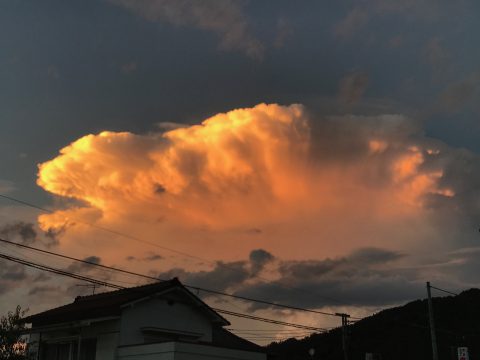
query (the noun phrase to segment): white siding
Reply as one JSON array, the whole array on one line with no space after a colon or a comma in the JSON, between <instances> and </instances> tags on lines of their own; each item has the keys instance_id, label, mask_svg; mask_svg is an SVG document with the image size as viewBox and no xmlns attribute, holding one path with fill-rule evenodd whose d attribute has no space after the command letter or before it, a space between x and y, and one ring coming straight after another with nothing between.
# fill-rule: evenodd
<instances>
[{"instance_id":1,"label":"white siding","mask_svg":"<svg viewBox=\"0 0 480 360\"><path fill-rule=\"evenodd\" d=\"M97 337L96 360L115 360L116 350L118 345L119 333L107 333L105 334L99 334Z\"/></svg>"},{"instance_id":2,"label":"white siding","mask_svg":"<svg viewBox=\"0 0 480 360\"><path fill-rule=\"evenodd\" d=\"M166 299L156 298L152 298L134 304L125 308L122 313L120 329L120 345L127 345L144 343L144 337L141 331L141 327L151 327L167 329L178 331L185 331L202 334L199 340L209 342L212 340L212 326L210 320L196 307L191 304L184 304L178 301L169 304Z\"/></svg>"},{"instance_id":3,"label":"white siding","mask_svg":"<svg viewBox=\"0 0 480 360\"><path fill-rule=\"evenodd\" d=\"M222 348L205 345L171 342L166 343L123 347L118 350L118 360L266 360L266 355L262 353L258 353Z\"/></svg>"}]
</instances>

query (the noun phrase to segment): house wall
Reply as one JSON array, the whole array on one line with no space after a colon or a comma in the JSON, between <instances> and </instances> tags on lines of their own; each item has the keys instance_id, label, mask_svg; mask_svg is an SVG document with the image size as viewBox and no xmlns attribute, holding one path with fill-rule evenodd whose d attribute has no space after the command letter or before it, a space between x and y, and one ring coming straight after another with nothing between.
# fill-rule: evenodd
<instances>
[{"instance_id":1,"label":"house wall","mask_svg":"<svg viewBox=\"0 0 480 360\"><path fill-rule=\"evenodd\" d=\"M96 360L113 360L117 357L115 357L119 339L119 332L115 333L99 334L97 338Z\"/></svg>"},{"instance_id":2,"label":"house wall","mask_svg":"<svg viewBox=\"0 0 480 360\"><path fill-rule=\"evenodd\" d=\"M120 324L120 320L108 321L110 322L95 323L89 328L88 336L97 338L96 355L96 360L114 360L116 355L116 350L119 343Z\"/></svg>"},{"instance_id":3,"label":"house wall","mask_svg":"<svg viewBox=\"0 0 480 360\"><path fill-rule=\"evenodd\" d=\"M64 324L62 329L60 325L55 328L49 329L42 329L37 333L31 333L29 342L39 341L41 335L41 342L57 343L61 342L68 343L78 343L78 339L87 339L96 338L96 360L115 360L116 350L118 345L120 321L117 319L103 321L93 322L84 321L75 323ZM38 352L38 347L32 348L32 353Z\"/></svg>"},{"instance_id":4,"label":"house wall","mask_svg":"<svg viewBox=\"0 0 480 360\"><path fill-rule=\"evenodd\" d=\"M118 351L118 360L266 360L266 354L262 353L244 351L191 343L168 342L168 343L153 344L121 347Z\"/></svg>"},{"instance_id":5,"label":"house wall","mask_svg":"<svg viewBox=\"0 0 480 360\"><path fill-rule=\"evenodd\" d=\"M145 343L144 336L141 331L141 327L151 327L182 331L194 332L202 334L198 340L208 342L212 341L212 326L210 321L205 314L196 307L191 304L185 304L180 301L169 302L163 298L151 298L141 302L135 303L125 308L122 313L120 328L120 345L128 345Z\"/></svg>"}]
</instances>

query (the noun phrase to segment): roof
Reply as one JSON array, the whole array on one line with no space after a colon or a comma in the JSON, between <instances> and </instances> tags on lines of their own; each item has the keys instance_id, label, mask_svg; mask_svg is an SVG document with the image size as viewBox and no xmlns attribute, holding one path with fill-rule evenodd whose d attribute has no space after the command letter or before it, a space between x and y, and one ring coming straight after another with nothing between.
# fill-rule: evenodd
<instances>
[{"instance_id":1,"label":"roof","mask_svg":"<svg viewBox=\"0 0 480 360\"><path fill-rule=\"evenodd\" d=\"M214 318L214 322L224 325L229 325L229 322L206 304L182 285L178 278L136 287L129 288L87 296L78 296L72 303L29 316L22 320L26 323L31 323L36 326L50 325L83 320L94 319L117 316L121 314L123 306L130 303L153 295L159 293L176 289L184 291L192 300L201 305L202 309Z\"/></svg>"}]
</instances>

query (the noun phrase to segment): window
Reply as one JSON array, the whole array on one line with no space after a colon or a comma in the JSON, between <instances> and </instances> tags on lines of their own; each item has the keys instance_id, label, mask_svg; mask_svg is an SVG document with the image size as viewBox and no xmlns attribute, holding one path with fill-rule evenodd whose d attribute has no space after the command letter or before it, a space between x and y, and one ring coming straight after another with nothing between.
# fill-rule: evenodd
<instances>
[{"instance_id":1,"label":"window","mask_svg":"<svg viewBox=\"0 0 480 360\"><path fill-rule=\"evenodd\" d=\"M68 342L56 343L42 343L42 353L41 360L95 360L96 352L96 339L82 339L80 349L80 358L78 358L78 340L73 340Z\"/></svg>"}]
</instances>

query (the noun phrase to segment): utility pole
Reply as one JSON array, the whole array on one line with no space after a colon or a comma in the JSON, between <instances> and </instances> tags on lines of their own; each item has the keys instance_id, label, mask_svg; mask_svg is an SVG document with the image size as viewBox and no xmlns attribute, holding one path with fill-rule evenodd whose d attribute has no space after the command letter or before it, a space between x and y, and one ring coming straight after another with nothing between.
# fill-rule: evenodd
<instances>
[{"instance_id":1,"label":"utility pole","mask_svg":"<svg viewBox=\"0 0 480 360\"><path fill-rule=\"evenodd\" d=\"M342 321L342 345L344 356L344 360L348 360L348 344L347 339L348 335L347 331L349 330L347 329L348 323L348 319L350 315L343 313L337 313L334 315L341 317Z\"/></svg>"},{"instance_id":2,"label":"utility pole","mask_svg":"<svg viewBox=\"0 0 480 360\"><path fill-rule=\"evenodd\" d=\"M428 305L428 309L429 321L431 338L432 348L432 359L434 360L438 360L438 353L436 337L435 326L434 321L433 308L431 294L431 287L430 282L427 282L426 285L427 289L427 293L428 299L427 298Z\"/></svg>"}]
</instances>

